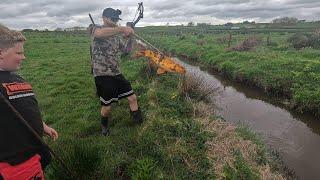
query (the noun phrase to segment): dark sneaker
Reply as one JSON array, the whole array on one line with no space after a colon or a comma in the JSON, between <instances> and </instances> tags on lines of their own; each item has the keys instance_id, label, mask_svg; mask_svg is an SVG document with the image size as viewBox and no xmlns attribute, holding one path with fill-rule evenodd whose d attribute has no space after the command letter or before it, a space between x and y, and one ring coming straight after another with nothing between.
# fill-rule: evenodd
<instances>
[{"instance_id":1,"label":"dark sneaker","mask_svg":"<svg viewBox=\"0 0 320 180\"><path fill-rule=\"evenodd\" d=\"M109 136L110 134L109 129L102 125L101 126L102 131L101 131L103 136Z\"/></svg>"},{"instance_id":2,"label":"dark sneaker","mask_svg":"<svg viewBox=\"0 0 320 180\"><path fill-rule=\"evenodd\" d=\"M137 124L141 124L143 121L142 113L141 112L139 108L137 111L130 111L131 116L134 122L139 123Z\"/></svg>"}]
</instances>

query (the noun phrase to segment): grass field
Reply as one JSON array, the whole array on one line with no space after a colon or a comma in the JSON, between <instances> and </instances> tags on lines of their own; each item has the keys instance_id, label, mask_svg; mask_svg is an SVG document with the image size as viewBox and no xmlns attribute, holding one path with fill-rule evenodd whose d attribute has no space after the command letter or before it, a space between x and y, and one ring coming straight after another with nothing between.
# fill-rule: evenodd
<instances>
[{"instance_id":1,"label":"grass field","mask_svg":"<svg viewBox=\"0 0 320 180\"><path fill-rule=\"evenodd\" d=\"M89 50L90 38L85 34L58 33L52 32L34 32L25 34L27 39L25 49L27 58L20 73L33 85L45 121L56 129L60 136L58 142L47 141L75 174L72 178L55 160L46 171L47 179L188 179L258 179L266 176L282 178L276 171L282 171L277 163L271 166L272 162L264 146L255 135L244 129L231 128L225 133L225 127L232 127L217 119L214 115L201 116L193 114L193 103L185 99L179 88L180 76L176 74L168 74L160 76L148 72L145 58L132 61L128 58L123 58L121 62L122 71L126 78L130 81L138 97L140 105L146 119L142 125L136 125L131 121L127 101L123 100L113 106L110 137L104 137L100 135L99 114L99 102L95 94L94 82L90 70ZM223 160L218 152L224 152L227 160ZM252 147L250 151L245 150L247 146ZM224 145L224 149L219 149L219 145ZM203 107L199 112L206 111Z\"/></svg>"},{"instance_id":2,"label":"grass field","mask_svg":"<svg viewBox=\"0 0 320 180\"><path fill-rule=\"evenodd\" d=\"M249 37L259 39L259 45L255 46L252 50L239 52L240 51L228 51L228 31L211 34L201 34L201 28L198 30L197 35L190 34L172 33L167 34L165 29L161 33L155 34L147 28L139 30L146 39L162 48L165 51L199 62L208 69L213 69L222 73L234 80L238 81L261 88L265 92L275 95L290 102L288 106L298 112L310 112L317 116L320 115L320 49L305 48L298 50L295 49L286 41L294 34L289 32L274 32L270 34L269 45L267 45L267 39L269 34L267 31L263 33L251 32L234 31L232 36L231 47L235 47Z\"/></svg>"}]
</instances>

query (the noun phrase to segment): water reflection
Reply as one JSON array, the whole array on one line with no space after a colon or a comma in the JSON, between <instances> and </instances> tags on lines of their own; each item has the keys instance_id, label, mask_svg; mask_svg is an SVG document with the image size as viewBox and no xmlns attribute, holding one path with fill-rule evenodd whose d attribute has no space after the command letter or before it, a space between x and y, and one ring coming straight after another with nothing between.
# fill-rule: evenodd
<instances>
[{"instance_id":1,"label":"water reflection","mask_svg":"<svg viewBox=\"0 0 320 180\"><path fill-rule=\"evenodd\" d=\"M320 179L320 135L320 121L314 118L310 115L299 115L287 110L279 103L273 100L259 90L253 88L249 88L238 83L234 83L223 79L217 75L213 75L199 69L198 67L185 64L188 72L198 72L206 81L210 85L214 84L214 88L219 89L219 93L211 96L211 100L217 107L216 112L229 122L236 124L240 122L248 125L259 134L261 134L267 145L268 145L277 150L283 158L288 167L294 169L297 175L302 179Z\"/></svg>"}]
</instances>

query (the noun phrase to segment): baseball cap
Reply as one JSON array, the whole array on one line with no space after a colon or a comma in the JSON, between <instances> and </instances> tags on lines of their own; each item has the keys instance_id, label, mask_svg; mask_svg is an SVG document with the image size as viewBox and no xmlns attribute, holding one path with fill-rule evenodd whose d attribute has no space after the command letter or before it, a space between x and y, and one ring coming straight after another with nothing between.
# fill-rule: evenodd
<instances>
[{"instance_id":1,"label":"baseball cap","mask_svg":"<svg viewBox=\"0 0 320 180\"><path fill-rule=\"evenodd\" d=\"M121 11L118 9L116 10L112 8L108 8L104 9L104 10L102 14L102 17L106 17L111 19L112 21L117 22L119 20L121 20L121 18L119 18L119 15L121 15Z\"/></svg>"}]
</instances>

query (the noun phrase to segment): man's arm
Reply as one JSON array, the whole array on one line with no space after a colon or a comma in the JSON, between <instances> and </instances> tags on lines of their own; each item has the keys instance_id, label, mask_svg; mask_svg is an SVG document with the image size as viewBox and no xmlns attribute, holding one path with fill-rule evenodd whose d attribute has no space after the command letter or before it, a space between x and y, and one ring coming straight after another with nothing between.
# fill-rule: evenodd
<instances>
[{"instance_id":1,"label":"man's arm","mask_svg":"<svg viewBox=\"0 0 320 180\"><path fill-rule=\"evenodd\" d=\"M134 33L133 29L129 27L104 27L100 28L96 28L93 33L94 37L101 38L109 37L114 35L121 34L125 34L123 35L128 36Z\"/></svg>"}]
</instances>

